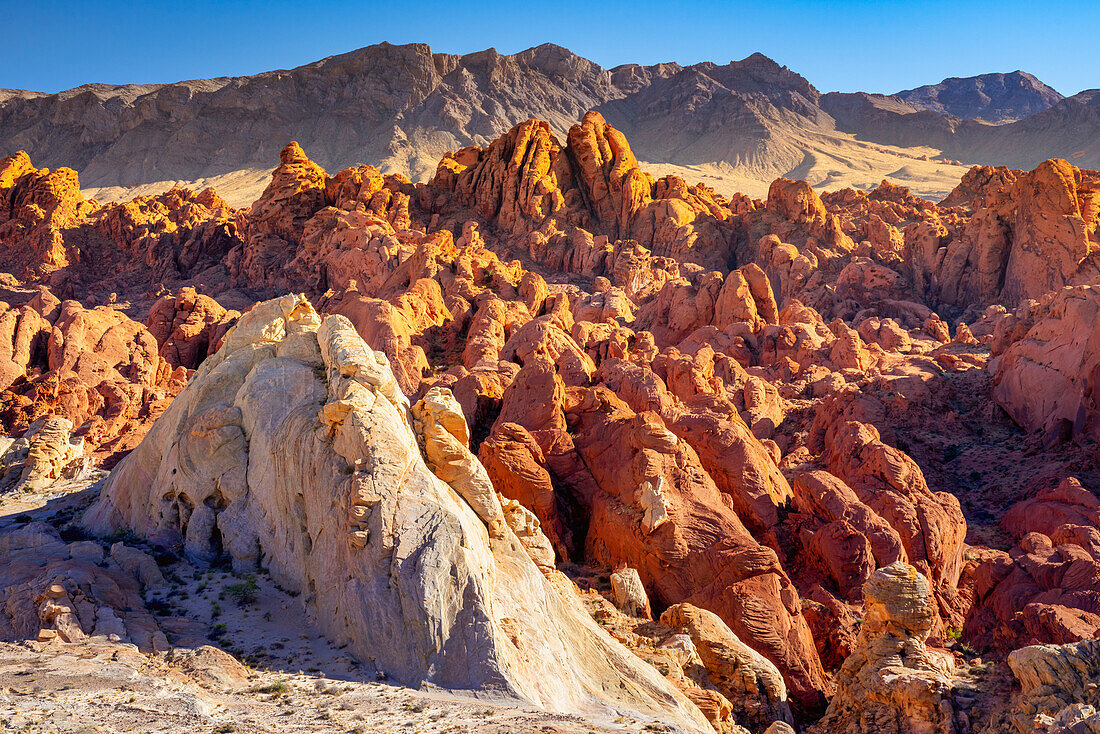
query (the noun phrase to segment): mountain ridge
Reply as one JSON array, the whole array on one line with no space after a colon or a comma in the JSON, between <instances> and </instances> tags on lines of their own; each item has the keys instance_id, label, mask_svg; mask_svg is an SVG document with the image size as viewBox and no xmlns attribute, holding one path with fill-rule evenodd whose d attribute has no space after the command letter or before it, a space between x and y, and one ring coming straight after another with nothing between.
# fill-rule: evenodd
<instances>
[{"instance_id":1,"label":"mountain ridge","mask_svg":"<svg viewBox=\"0 0 1100 734\"><path fill-rule=\"evenodd\" d=\"M1027 124L1035 115L1001 126L921 108L894 95L822 93L800 74L759 53L725 64L624 64L608 69L549 42L511 55L491 49L467 54L436 53L427 45L381 43L289 69L154 85L86 85L54 94L14 90L0 91L0 154L24 149L45 166L74 166L91 193L108 201L169 188L171 184L213 185L241 206L260 193L271 162L288 140L298 140L322 166L336 169L363 162L422 181L430 177L443 154L467 146L484 146L516 124L532 117L546 120L560 137L589 110L597 110L632 139L640 160L724 191L763 196L768 182L779 176L806 178L815 188L870 187L887 177L931 199L944 196L964 171L958 162L1029 167L1050 156L1068 157L1079 165L1100 167L1100 152L1088 142L1100 125L1088 100L1063 99L1040 112L1047 124Z\"/></svg>"},{"instance_id":2,"label":"mountain ridge","mask_svg":"<svg viewBox=\"0 0 1100 734\"><path fill-rule=\"evenodd\" d=\"M895 93L894 96L920 109L949 114L964 119L979 119L996 124L1012 122L1045 110L1066 98L1031 74L1017 70L1010 73L989 73L966 78L950 77L934 85L927 85Z\"/></svg>"}]
</instances>

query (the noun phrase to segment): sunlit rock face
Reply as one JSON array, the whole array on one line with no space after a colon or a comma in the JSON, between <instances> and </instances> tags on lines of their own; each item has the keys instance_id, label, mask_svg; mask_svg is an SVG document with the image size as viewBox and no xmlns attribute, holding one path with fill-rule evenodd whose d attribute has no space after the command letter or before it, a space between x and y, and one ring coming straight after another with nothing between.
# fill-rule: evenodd
<instances>
[{"instance_id":1,"label":"sunlit rock face","mask_svg":"<svg viewBox=\"0 0 1100 734\"><path fill-rule=\"evenodd\" d=\"M117 467L84 521L99 533L124 527L183 551L200 563L228 555L238 569L265 566L282 586L302 594L325 634L398 681L500 692L553 710L578 712L620 707L694 731L707 730L699 711L655 672L595 627L557 571L540 572L532 553L544 564L549 545L533 517L502 505L481 464L466 448L467 426L450 391L436 389L413 407L401 392L384 355L369 348L342 315L321 319L304 297L291 295L255 305L226 336L222 348L204 362L184 391L157 422L141 445Z\"/></svg>"}]
</instances>

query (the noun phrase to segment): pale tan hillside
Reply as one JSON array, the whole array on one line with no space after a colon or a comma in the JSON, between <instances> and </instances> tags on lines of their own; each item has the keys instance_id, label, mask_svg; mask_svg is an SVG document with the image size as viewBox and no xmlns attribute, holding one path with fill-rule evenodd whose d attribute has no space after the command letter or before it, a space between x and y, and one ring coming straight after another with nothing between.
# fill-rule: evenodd
<instances>
[{"instance_id":1,"label":"pale tan hillside","mask_svg":"<svg viewBox=\"0 0 1100 734\"><path fill-rule=\"evenodd\" d=\"M937 201L951 192L968 167L933 159L939 152L928 148L901 148L863 142L846 133L832 132L807 135L805 139L806 153L802 164L789 171L770 174L743 166L732 166L725 162L689 165L641 161L642 166L656 177L676 174L690 183L703 183L726 197L739 192L760 199L766 198L770 182L779 175L806 180L818 191L827 191L850 187L862 190L871 190L884 180L910 188L918 196ZM120 186L89 187L82 190L84 196L106 203L127 201L139 196L161 193L177 186L199 190L212 185L231 207L246 208L260 196L270 180L271 169L244 169L239 171L192 180L167 180L130 187ZM412 176L414 181L426 181L430 176Z\"/></svg>"}]
</instances>

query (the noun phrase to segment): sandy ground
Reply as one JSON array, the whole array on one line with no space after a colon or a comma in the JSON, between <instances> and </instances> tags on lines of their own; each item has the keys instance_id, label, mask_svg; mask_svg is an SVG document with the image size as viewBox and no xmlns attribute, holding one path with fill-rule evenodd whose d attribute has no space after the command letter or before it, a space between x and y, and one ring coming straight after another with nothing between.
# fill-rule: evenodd
<instances>
[{"instance_id":1,"label":"sandy ground","mask_svg":"<svg viewBox=\"0 0 1100 734\"><path fill-rule=\"evenodd\" d=\"M781 175L807 181L818 191L834 190L849 187L866 190L875 187L884 179L910 188L915 194L934 201L944 198L958 183L969 167L937 160L940 151L929 148L902 148L861 141L848 133L802 131L797 142L806 152L801 164L783 173L758 171L721 164L682 165L640 161L641 167L655 176L678 175L690 183L704 183L727 197L738 192L760 199L766 198L770 182ZM129 187L120 186L82 189L85 197L96 199L102 203L125 201L141 196L160 193L176 185L199 190L212 185L227 203L238 208L246 208L260 196L270 180L272 169L244 169L221 175L192 181L163 181Z\"/></svg>"},{"instance_id":2,"label":"sandy ground","mask_svg":"<svg viewBox=\"0 0 1100 734\"><path fill-rule=\"evenodd\" d=\"M252 669L249 679L225 688L197 683L171 664L165 655L145 655L130 646L109 643L100 638L81 644L25 642L0 642L0 730L7 732L64 733L105 732L235 732L247 733L286 732L370 732L374 734L455 732L503 733L523 731L568 734L641 731L642 726L593 726L576 717L557 716L500 702L464 698L448 692L419 691L386 684L297 671ZM305 664L317 662L306 650L299 659Z\"/></svg>"},{"instance_id":3,"label":"sandy ground","mask_svg":"<svg viewBox=\"0 0 1100 734\"><path fill-rule=\"evenodd\" d=\"M85 198L95 199L101 203L126 202L141 196L159 194L177 186L198 191L213 186L221 197L231 206L237 208L247 208L260 196L270 181L273 168L266 169L244 169L217 176L190 181L162 181L132 186L89 187L81 190Z\"/></svg>"},{"instance_id":4,"label":"sandy ground","mask_svg":"<svg viewBox=\"0 0 1100 734\"><path fill-rule=\"evenodd\" d=\"M703 183L725 196L740 192L758 199L766 199L770 183L779 176L807 181L818 193L851 187L860 190L871 190L884 180L910 188L916 195L938 202L954 189L970 167L934 159L940 152L929 148L899 148L861 141L846 133L806 133L806 139L799 141L806 152L803 161L793 169L781 173L757 172L724 164L707 164L687 166L650 162L640 162L641 167L656 177L675 174L690 183Z\"/></svg>"}]
</instances>

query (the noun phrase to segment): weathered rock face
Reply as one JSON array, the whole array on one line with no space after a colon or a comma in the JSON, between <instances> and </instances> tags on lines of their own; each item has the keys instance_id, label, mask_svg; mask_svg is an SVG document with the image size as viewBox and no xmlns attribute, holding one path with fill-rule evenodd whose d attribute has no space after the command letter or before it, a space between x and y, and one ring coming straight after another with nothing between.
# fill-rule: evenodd
<instances>
[{"instance_id":1,"label":"weathered rock face","mask_svg":"<svg viewBox=\"0 0 1100 734\"><path fill-rule=\"evenodd\" d=\"M874 572L864 586L864 622L855 648L838 673L838 688L825 716L809 730L821 734L866 732L948 734L956 731L950 693L952 684L953 662L949 655L930 650L924 645L934 625L936 610L927 579L914 568L903 562L897 562Z\"/></svg>"},{"instance_id":2,"label":"weathered rock face","mask_svg":"<svg viewBox=\"0 0 1100 734\"><path fill-rule=\"evenodd\" d=\"M1001 522L1002 526L1016 537L1021 537L1029 533L1039 533L1052 537L1056 536L1066 527L1100 528L1100 498L1082 486L1081 482L1074 477L1068 477L1056 486L1039 491L1036 496L1013 505L1005 514Z\"/></svg>"},{"instance_id":3,"label":"weathered rock face","mask_svg":"<svg viewBox=\"0 0 1100 734\"><path fill-rule=\"evenodd\" d=\"M1077 283L1083 278L1093 281L1100 275L1095 256L1100 250L1100 180L1085 173L1063 160L1055 159L1043 162L1033 171L1018 178L1013 184L1011 204L1002 204L999 213L1011 222L1013 243L1005 268L1002 298L1007 304L1023 298L1033 298L1060 287Z\"/></svg>"},{"instance_id":4,"label":"weathered rock face","mask_svg":"<svg viewBox=\"0 0 1100 734\"><path fill-rule=\"evenodd\" d=\"M622 562L634 567L662 605L687 602L717 613L739 638L773 662L783 674L795 700L809 709L820 703L825 681L808 628L802 617L798 595L771 548L758 544L734 513L688 443L664 426L660 416L650 411L636 414L608 388L571 390L565 408L577 452L590 475L575 480L574 491L585 502L590 519L586 546L591 558L611 567Z\"/></svg>"},{"instance_id":5,"label":"weathered rock face","mask_svg":"<svg viewBox=\"0 0 1100 734\"><path fill-rule=\"evenodd\" d=\"M771 260L776 276L797 256L810 257L812 268L831 272L849 271L837 280L835 295L825 283L804 282L816 292L792 294L822 310L851 319L855 312L844 313L844 301L854 299L863 309L873 305L878 316L894 316L883 309L883 295L894 301L920 301L952 311L998 303L1012 306L1062 286L1094 282L1100 274L1100 240L1096 234L1100 181L1095 172L1081 170L1054 158L1027 172L976 166L938 207L886 182L869 194L848 189L824 194L820 200L800 182L776 181L770 193L768 207L772 220L755 213L742 216L754 233L775 235L784 241L780 246L758 247L762 265ZM833 232L841 232L848 243L859 243L850 259L842 240Z\"/></svg>"},{"instance_id":6,"label":"weathered rock face","mask_svg":"<svg viewBox=\"0 0 1100 734\"><path fill-rule=\"evenodd\" d=\"M1024 644L1049 643L1065 643L1094 637L1100 630L1100 595L1097 584L1100 579L1100 550L1096 546L1100 539L1094 527L1065 525L1051 537L1038 533L1030 533L1008 552L992 551L976 570L975 599L962 632L978 646L1003 653Z\"/></svg>"},{"instance_id":7,"label":"weathered rock face","mask_svg":"<svg viewBox=\"0 0 1100 734\"><path fill-rule=\"evenodd\" d=\"M706 669L710 682L731 702L735 720L755 730L764 728L776 721L793 722L784 682L778 670L765 658L741 641L716 614L685 603L670 606L661 616L661 623L675 630L682 630L688 634Z\"/></svg>"},{"instance_id":8,"label":"weathered rock face","mask_svg":"<svg viewBox=\"0 0 1100 734\"><path fill-rule=\"evenodd\" d=\"M243 247L230 264L232 274L238 282L267 283L279 278L281 272L295 256L305 222L325 206L326 172L308 158L297 142L291 142L280 153L280 162L263 194L249 209L246 240Z\"/></svg>"},{"instance_id":9,"label":"weathered rock face","mask_svg":"<svg viewBox=\"0 0 1100 734\"><path fill-rule=\"evenodd\" d=\"M820 433L822 456L830 473L841 480L839 485L830 481L825 486L813 481L805 483L804 502L811 501L812 494L820 496L819 502L851 507L851 518L859 523L853 529L864 539L834 559L825 552L827 568L839 578L850 578L841 568L869 570L868 560L858 547L870 552L877 561L903 560L916 566L930 579L941 619L949 620L959 616L957 588L962 569L966 522L957 497L945 492L932 492L919 466L910 456L885 443L875 426L851 418L863 417L860 401L850 401L843 395L820 403L813 430ZM870 512L858 509L852 502L853 496L843 490L845 484L853 490L855 496ZM890 532L876 519L876 515L895 532ZM836 518L843 519L846 513L842 511ZM902 555L898 553L897 540L901 545ZM822 550L835 545L827 542Z\"/></svg>"},{"instance_id":10,"label":"weathered rock face","mask_svg":"<svg viewBox=\"0 0 1100 734\"><path fill-rule=\"evenodd\" d=\"M652 612L646 591L638 573L635 569L628 567L622 567L611 574L610 579L612 590L613 598L617 607L628 615L642 619L652 619Z\"/></svg>"},{"instance_id":11,"label":"weathered rock face","mask_svg":"<svg viewBox=\"0 0 1100 734\"><path fill-rule=\"evenodd\" d=\"M536 515L544 532L562 560L569 558L573 542L571 533L562 522L558 507L558 499L549 473L545 467L545 455L540 446L525 428L515 423L501 423L480 446L479 457L488 472L495 489L507 498L517 501ZM648 602L644 597L643 586L641 610L648 612Z\"/></svg>"},{"instance_id":12,"label":"weathered rock face","mask_svg":"<svg viewBox=\"0 0 1100 734\"><path fill-rule=\"evenodd\" d=\"M816 518L821 524L815 530L805 526L805 533L811 533L804 542L808 555L807 560L829 576L837 586L842 597L856 602L860 601L864 584L875 569L909 559L899 532L873 510L861 502L855 492L841 480L825 471L812 470L801 473L793 482L794 507L809 517Z\"/></svg>"},{"instance_id":13,"label":"weathered rock face","mask_svg":"<svg viewBox=\"0 0 1100 734\"><path fill-rule=\"evenodd\" d=\"M166 403L167 398L182 387L183 371L175 372L158 354L157 340L139 323L110 307L85 308L75 301L60 302L45 288L23 306L0 311L0 335L6 332L10 351L0 363L4 391L0 396L0 421L8 434L21 434L40 418L53 415L70 420L72 427L80 428L90 450L114 451L135 446L150 423Z\"/></svg>"},{"instance_id":14,"label":"weathered rock face","mask_svg":"<svg viewBox=\"0 0 1100 734\"><path fill-rule=\"evenodd\" d=\"M1041 731L1053 734L1069 734L1073 732L1092 732L1100 730L1100 715L1096 712L1100 704L1100 690L1096 684L1100 671L1100 640L1086 640L1066 645L1041 645L1025 647L1014 651L1008 657L1008 664L1020 684L1021 689L1010 718L1019 734Z\"/></svg>"},{"instance_id":15,"label":"weathered rock face","mask_svg":"<svg viewBox=\"0 0 1100 734\"><path fill-rule=\"evenodd\" d=\"M522 234L537 228L548 218L560 215L579 217L581 202L574 188L573 171L566 154L547 123L535 120L529 120L518 125L484 149L466 148L442 159L431 187L453 192L461 205L473 209L483 218L494 221L504 230L514 234Z\"/></svg>"},{"instance_id":16,"label":"weathered rock face","mask_svg":"<svg viewBox=\"0 0 1100 734\"><path fill-rule=\"evenodd\" d=\"M1094 438L1100 438L1100 336L1100 288L1087 285L1063 289L1044 295L1037 304L1021 307L1018 313L1005 318L997 333L1003 337L997 347L1003 350L996 368L993 397L1021 426L1030 431L1041 430L1048 445L1082 434ZM1020 329L1025 334L1009 342Z\"/></svg>"},{"instance_id":17,"label":"weathered rock face","mask_svg":"<svg viewBox=\"0 0 1100 734\"><path fill-rule=\"evenodd\" d=\"M139 550L117 543L108 556L97 543L85 541L65 543L53 526L36 522L0 534L0 547L4 560L0 568L0 589L6 602L0 609L0 638L7 640L32 639L43 641L81 642L91 635L117 635L121 641L134 644L144 652L165 651L169 648L166 637L143 604L141 588L158 586L164 582L154 560Z\"/></svg>"},{"instance_id":18,"label":"weathered rock face","mask_svg":"<svg viewBox=\"0 0 1100 734\"><path fill-rule=\"evenodd\" d=\"M368 348L343 316L320 319L303 297L289 296L259 304L242 317L137 449L117 467L84 522L100 533L126 526L161 542L178 546L196 560L212 560L226 553L240 569L262 561L282 586L302 593L324 633L398 680L462 688L494 689L555 710L583 711L606 706L622 707L696 731L708 726L696 709L652 671L597 629L554 571L545 577L531 558L541 536L536 521L517 522L516 513L506 513L482 466L466 447L468 428L449 391L433 391L411 411L383 355Z\"/></svg>"},{"instance_id":19,"label":"weathered rock face","mask_svg":"<svg viewBox=\"0 0 1100 734\"><path fill-rule=\"evenodd\" d=\"M768 208L789 220L800 224L823 225L828 216L821 199L806 182L787 179L776 179L769 188Z\"/></svg>"},{"instance_id":20,"label":"weathered rock face","mask_svg":"<svg viewBox=\"0 0 1100 734\"><path fill-rule=\"evenodd\" d=\"M251 227L267 234L278 236L291 243L295 242L305 222L325 205L326 173L322 168L309 159L296 141L291 141L280 153L280 164L273 173L271 181L261 198L254 203L250 211Z\"/></svg>"},{"instance_id":21,"label":"weathered rock face","mask_svg":"<svg viewBox=\"0 0 1100 734\"><path fill-rule=\"evenodd\" d=\"M598 112L588 112L580 125L570 128L569 148L576 163L578 183L584 199L589 202L595 217L608 231L609 236L616 237L629 231L633 220L638 211L651 201L652 178L641 171L628 143L622 133L610 126Z\"/></svg>"},{"instance_id":22,"label":"weathered rock face","mask_svg":"<svg viewBox=\"0 0 1100 734\"><path fill-rule=\"evenodd\" d=\"M202 283L205 288L223 287L226 281L224 261L232 249L240 243L241 220L238 212L232 208L210 187L198 192L174 187L163 194L141 197L125 203L106 205L83 226L71 234L73 246L79 250L77 262L62 275L51 278L51 283L61 277L74 292L108 286L129 291L135 284L154 283L171 283L187 280Z\"/></svg>"}]
</instances>

